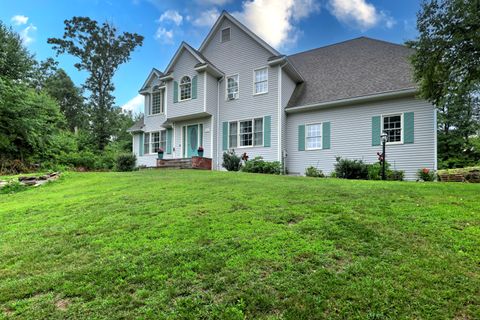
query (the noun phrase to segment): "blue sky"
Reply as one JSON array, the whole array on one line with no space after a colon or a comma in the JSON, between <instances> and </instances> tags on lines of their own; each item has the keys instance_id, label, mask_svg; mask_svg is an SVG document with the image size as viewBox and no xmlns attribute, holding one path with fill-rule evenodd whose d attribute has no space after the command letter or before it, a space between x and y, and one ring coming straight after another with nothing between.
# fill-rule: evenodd
<instances>
[{"instance_id":1,"label":"blue sky","mask_svg":"<svg viewBox=\"0 0 480 320\"><path fill-rule=\"evenodd\" d=\"M76 16L87 16L101 22L108 21L114 24L119 30L139 33L145 37L144 45L133 53L129 62L121 66L114 79L115 85L116 105L137 111L141 108L143 101L137 93L153 66L163 71L183 39L194 47L199 46L223 8L230 12L270 44L285 54L294 53L361 36L367 36L392 42L401 43L416 36L416 13L420 6L420 1L413 0L391 1L359 0L180 0L43 0L0 0L0 19L20 33L27 48L41 60L56 55L47 42L48 37L59 37L63 36L64 20ZM87 76L73 68L76 58L64 55L57 58L61 67L65 69L77 85L81 85Z\"/></svg>"}]
</instances>

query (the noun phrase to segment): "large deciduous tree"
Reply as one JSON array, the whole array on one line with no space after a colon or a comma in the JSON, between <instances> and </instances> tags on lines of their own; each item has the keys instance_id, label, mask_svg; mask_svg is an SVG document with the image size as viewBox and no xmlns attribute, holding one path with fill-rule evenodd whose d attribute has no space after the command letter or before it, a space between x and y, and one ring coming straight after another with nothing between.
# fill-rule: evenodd
<instances>
[{"instance_id":1,"label":"large deciduous tree","mask_svg":"<svg viewBox=\"0 0 480 320\"><path fill-rule=\"evenodd\" d=\"M114 89L113 76L120 65L128 61L132 52L137 46L141 46L143 42L143 37L135 33L126 32L119 34L114 26L105 22L100 25L95 21L87 17L75 17L65 21L65 31L62 38L49 38L48 41L59 54L68 53L81 59L75 66L78 70L85 70L89 74L83 87L90 93L91 117L91 126L99 149L103 150L111 137L113 124L111 120L114 103L114 97L112 93Z\"/></svg>"},{"instance_id":2,"label":"large deciduous tree","mask_svg":"<svg viewBox=\"0 0 480 320\"><path fill-rule=\"evenodd\" d=\"M0 75L2 78L16 81L24 81L28 80L30 73L35 62L33 57L25 48L22 43L20 36L10 28L6 27L0 20Z\"/></svg>"},{"instance_id":3,"label":"large deciduous tree","mask_svg":"<svg viewBox=\"0 0 480 320\"><path fill-rule=\"evenodd\" d=\"M422 2L422 7L417 18L417 26L420 34L417 39L407 44L417 50L412 58L415 78L419 84L422 97L436 105L439 111L439 157L449 167L448 160L453 158L474 157L470 159L464 159L467 165L469 161L478 161L479 151L472 152L469 139L479 128L480 84L480 0L430 0Z\"/></svg>"}]
</instances>

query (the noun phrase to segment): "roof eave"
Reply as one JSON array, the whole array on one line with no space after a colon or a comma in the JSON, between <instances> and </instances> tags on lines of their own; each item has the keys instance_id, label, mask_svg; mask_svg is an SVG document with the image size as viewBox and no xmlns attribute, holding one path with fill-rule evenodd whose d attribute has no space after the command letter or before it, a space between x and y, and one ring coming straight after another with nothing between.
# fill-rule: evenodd
<instances>
[{"instance_id":1,"label":"roof eave","mask_svg":"<svg viewBox=\"0 0 480 320\"><path fill-rule=\"evenodd\" d=\"M203 64L199 66L194 68L195 71L200 72L206 71L208 73L212 75L217 78L221 78L223 75L223 73L215 67L209 64Z\"/></svg>"},{"instance_id":2,"label":"roof eave","mask_svg":"<svg viewBox=\"0 0 480 320\"><path fill-rule=\"evenodd\" d=\"M319 103L300 106L291 107L287 107L285 110L286 113L295 113L325 108L345 106L349 105L389 99L413 96L418 92L418 88L407 88L405 89L397 90L356 97L325 102Z\"/></svg>"}]
</instances>

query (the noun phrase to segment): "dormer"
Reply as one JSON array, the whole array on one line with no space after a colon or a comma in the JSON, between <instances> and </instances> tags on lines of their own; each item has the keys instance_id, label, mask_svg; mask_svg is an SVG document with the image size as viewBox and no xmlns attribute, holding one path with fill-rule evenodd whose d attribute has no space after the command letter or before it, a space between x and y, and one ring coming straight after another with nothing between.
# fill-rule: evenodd
<instances>
[{"instance_id":1,"label":"dormer","mask_svg":"<svg viewBox=\"0 0 480 320\"><path fill-rule=\"evenodd\" d=\"M165 82L161 80L163 73L158 70L153 68L139 92L141 94L145 97L144 112L145 116L151 116L164 115L166 112L166 89Z\"/></svg>"}]
</instances>

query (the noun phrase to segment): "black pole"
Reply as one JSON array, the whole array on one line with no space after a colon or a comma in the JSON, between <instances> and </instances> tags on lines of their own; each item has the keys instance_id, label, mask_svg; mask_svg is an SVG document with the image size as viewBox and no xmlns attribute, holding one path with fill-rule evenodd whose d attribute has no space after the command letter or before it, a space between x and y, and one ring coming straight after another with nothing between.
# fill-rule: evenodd
<instances>
[{"instance_id":1,"label":"black pole","mask_svg":"<svg viewBox=\"0 0 480 320\"><path fill-rule=\"evenodd\" d=\"M386 139L381 139L383 140L382 143L383 150L382 155L382 180L386 180L386 153L385 155L386 147Z\"/></svg>"}]
</instances>

